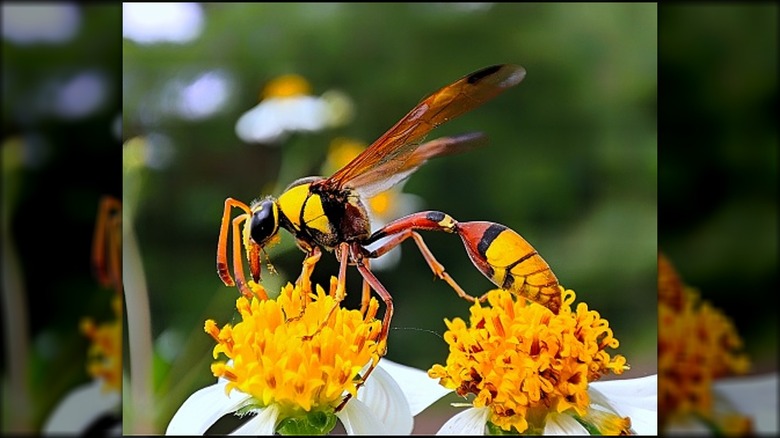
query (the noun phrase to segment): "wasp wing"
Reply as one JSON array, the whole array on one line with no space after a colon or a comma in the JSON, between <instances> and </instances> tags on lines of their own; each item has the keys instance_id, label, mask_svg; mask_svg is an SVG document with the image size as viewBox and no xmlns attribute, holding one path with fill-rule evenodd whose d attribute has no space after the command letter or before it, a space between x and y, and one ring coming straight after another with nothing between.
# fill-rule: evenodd
<instances>
[{"instance_id":1,"label":"wasp wing","mask_svg":"<svg viewBox=\"0 0 780 438\"><path fill-rule=\"evenodd\" d=\"M349 188L370 194L384 191L407 177L430 157L459 152L474 146L469 135L442 139L439 143L435 142L421 143L422 139L434 128L479 106L519 83L525 76L525 68L506 64L488 67L466 76L426 97L405 116L357 157L330 177L316 183L322 190Z\"/></svg>"},{"instance_id":2,"label":"wasp wing","mask_svg":"<svg viewBox=\"0 0 780 438\"><path fill-rule=\"evenodd\" d=\"M399 183L407 178L430 158L461 153L487 144L487 137L481 133L470 133L452 137L443 137L421 144L412 150L403 161L393 160L377 164L369 173L359 174L349 181L348 185L367 199L388 189Z\"/></svg>"}]
</instances>

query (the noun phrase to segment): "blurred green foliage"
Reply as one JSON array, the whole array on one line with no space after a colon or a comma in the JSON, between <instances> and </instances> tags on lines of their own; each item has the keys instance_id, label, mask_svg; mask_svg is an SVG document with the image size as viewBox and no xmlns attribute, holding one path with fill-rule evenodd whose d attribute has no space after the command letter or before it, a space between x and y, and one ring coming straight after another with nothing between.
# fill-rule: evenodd
<instances>
[{"instance_id":1,"label":"blurred green foliage","mask_svg":"<svg viewBox=\"0 0 780 438\"><path fill-rule=\"evenodd\" d=\"M488 146L462 155L433 160L414 174L403 189L424 199L423 209L441 210L462 221L487 220L505 224L523 235L549 263L563 285L608 319L632 368L625 376L652 374L656 363L656 209L657 13L655 4L489 4L483 5L431 4L212 4L204 4L204 32L191 43L140 45L125 38L123 50L124 140L137 136L165 135L174 153L168 167L144 170L134 218L150 295L152 332L167 359L157 362L159 393L168 395L158 415L162 427L189 393L214 381L208 370L213 342L202 330L204 319L213 317L219 324L232 321L237 289L225 287L216 274L215 255L224 198L234 197L247 203L296 178L318 173L331 139L342 135L370 144L426 95L478 69L500 63L521 64L528 72L524 81L487 104L435 130L428 138L481 130L491 138ZM413 243L407 242L398 266L376 274L393 296L396 310L389 341L388 359L425 369L446 359L443 318L466 317L468 306L444 282L435 280ZM233 131L239 116L257 104L259 92L268 80L289 72L303 75L312 85L315 96L334 88L346 93L356 105L356 116L348 126L310 134L298 134L278 146L243 143ZM183 119L166 111L170 81L189 81L211 69L222 72L232 79L230 98L218 114L196 121ZM429 247L456 280L475 296L493 287L471 264L458 237L436 233L423 233ZM264 281L277 285L297 277L304 254L293 247L291 235L282 232L283 245L268 251L281 276L264 275ZM338 271L334 256L326 254L316 268L314 281L323 284ZM360 276L352 267L348 272L349 304L359 295ZM299 174L279 175L283 164L299 170Z\"/></svg>"},{"instance_id":2,"label":"blurred green foliage","mask_svg":"<svg viewBox=\"0 0 780 438\"><path fill-rule=\"evenodd\" d=\"M761 3L748 5L674 6L661 8L659 44L660 110L659 126L663 136L659 148L659 248L665 252L686 283L700 290L702 296L733 318L757 371L777 370L777 312L773 305L763 305L778 289L778 172L778 104L778 4Z\"/></svg>"},{"instance_id":3,"label":"blurred green foliage","mask_svg":"<svg viewBox=\"0 0 780 438\"><path fill-rule=\"evenodd\" d=\"M3 388L3 433L38 433L56 405L73 389L92 380L86 368L89 339L78 329L81 319L88 316L102 322L112 319L111 302L112 291L99 285L91 267L92 242L100 198L106 195L121 197L121 143L115 129L121 112L120 74L121 70L121 9L115 6L62 4L34 5L3 2L2 75L2 150L3 290L3 330L8 330L16 345L3 345L3 383L19 378ZM59 38L19 40L19 35L52 34L49 29L24 29L25 19L43 18L51 28L63 24L57 20L59 8L73 8L75 20L72 33ZM26 15L20 9L27 6L42 7ZM5 301L13 293L22 297L17 301ZM15 376L18 364L27 365ZM19 325L6 324L12 318ZM78 87L87 83L93 87Z\"/></svg>"}]
</instances>

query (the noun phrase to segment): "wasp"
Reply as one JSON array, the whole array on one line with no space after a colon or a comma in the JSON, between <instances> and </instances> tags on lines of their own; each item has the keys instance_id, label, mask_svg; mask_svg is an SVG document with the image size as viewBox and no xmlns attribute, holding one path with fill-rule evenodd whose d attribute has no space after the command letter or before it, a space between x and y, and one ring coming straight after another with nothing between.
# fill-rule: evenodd
<instances>
[{"instance_id":1,"label":"wasp","mask_svg":"<svg viewBox=\"0 0 780 438\"><path fill-rule=\"evenodd\" d=\"M264 291L250 288L244 276L241 246L245 249L253 281L260 281L262 248L273 243L282 227L294 236L298 247L306 254L302 272L311 272L323 251L334 253L339 261L338 285L344 285L347 265L354 265L363 278L362 307L366 307L372 288L381 298L386 306L379 340L386 340L393 311L392 297L370 269L370 260L379 257L411 237L436 277L445 281L462 297L470 301L484 300L486 294L478 298L470 296L449 275L427 247L418 231L441 231L459 235L473 264L496 285L544 305L557 313L561 303L560 285L549 266L527 241L508 227L492 222L459 222L445 213L432 211L414 213L391 222L372 233L365 201L408 177L429 159L463 152L484 143L485 136L478 132L423 142L424 137L436 127L480 106L523 80L526 72L523 67L505 64L487 67L465 76L422 99L411 111L355 158L329 177L311 176L295 180L276 198L269 196L254 201L249 205L230 197L225 201L218 243L217 258L218 275L227 286L236 286L248 297ZM227 247L233 207L244 211L232 220L234 280L229 273ZM373 249L367 248L381 239L385 239ZM302 273L300 278L310 278Z\"/></svg>"}]
</instances>

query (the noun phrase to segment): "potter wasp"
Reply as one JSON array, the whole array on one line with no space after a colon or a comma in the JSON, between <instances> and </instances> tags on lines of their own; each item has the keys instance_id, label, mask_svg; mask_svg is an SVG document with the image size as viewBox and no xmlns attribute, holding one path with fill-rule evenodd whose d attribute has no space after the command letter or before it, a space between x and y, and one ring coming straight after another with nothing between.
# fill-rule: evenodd
<instances>
[{"instance_id":1,"label":"potter wasp","mask_svg":"<svg viewBox=\"0 0 780 438\"><path fill-rule=\"evenodd\" d=\"M422 142L423 138L436 127L481 105L521 82L525 75L525 68L513 65L495 65L472 73L426 97L404 117L359 155L328 178L315 176L299 179L290 184L278 198L268 197L254 201L249 205L230 197L225 200L217 251L217 271L226 286L236 285L243 294L251 298L259 289L251 289L244 277L241 247L245 248L253 281L259 282L263 248L277 239L280 228L284 228L295 237L298 247L306 253L301 278L307 279L324 250L335 254L340 263L338 281L342 300L347 265L354 265L363 277L362 308L366 308L372 288L386 304L380 340L386 340L393 309L392 296L370 270L370 260L383 255L408 238L412 238L435 275L446 282L462 297L470 301L483 300L486 295L476 298L469 295L453 280L427 247L418 231L442 231L459 235L473 264L493 283L518 295L546 306L556 313L561 303L559 282L548 265L529 243L518 234L505 226L490 222L459 222L443 212L428 211L411 214L396 220L372 233L365 204L366 200L405 179L431 158L463 152L483 143L484 138L479 132ZM232 220L234 280L228 269L228 237L231 227L231 212L234 207L244 211ZM381 239L386 239L371 251L367 247Z\"/></svg>"}]
</instances>

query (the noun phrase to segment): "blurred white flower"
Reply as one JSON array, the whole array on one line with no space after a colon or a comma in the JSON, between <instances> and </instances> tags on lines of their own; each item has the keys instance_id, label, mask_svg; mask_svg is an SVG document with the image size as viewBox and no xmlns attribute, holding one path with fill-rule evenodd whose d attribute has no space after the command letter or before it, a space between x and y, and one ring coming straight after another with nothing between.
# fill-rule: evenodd
<instances>
[{"instance_id":1,"label":"blurred white flower","mask_svg":"<svg viewBox=\"0 0 780 438\"><path fill-rule=\"evenodd\" d=\"M348 96L341 92L333 90L324 93L318 97L310 94L310 86L304 78L298 75L291 74L277 77L266 86L262 94L260 103L243 114L236 123L235 130L238 137L246 143L278 144L286 139L293 132L316 132L324 129L343 125L351 120L354 106Z\"/></svg>"},{"instance_id":2,"label":"blurred white flower","mask_svg":"<svg viewBox=\"0 0 780 438\"><path fill-rule=\"evenodd\" d=\"M141 44L152 44L164 42L185 43L192 41L200 35L204 22L202 6L196 3L177 3L123 3L123 37Z\"/></svg>"}]
</instances>

